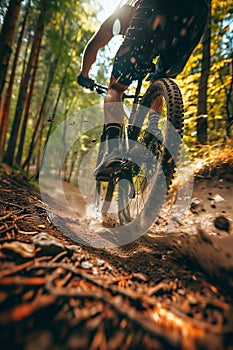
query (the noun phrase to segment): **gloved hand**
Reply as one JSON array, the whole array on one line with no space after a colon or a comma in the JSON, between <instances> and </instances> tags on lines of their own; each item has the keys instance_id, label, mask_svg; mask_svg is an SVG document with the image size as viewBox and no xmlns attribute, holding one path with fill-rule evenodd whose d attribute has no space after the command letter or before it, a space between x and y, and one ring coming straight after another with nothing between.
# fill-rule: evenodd
<instances>
[{"instance_id":1,"label":"gloved hand","mask_svg":"<svg viewBox=\"0 0 233 350\"><path fill-rule=\"evenodd\" d=\"M94 88L94 80L90 78L83 77L82 74L83 73L80 73L77 78L77 80L78 84L82 86L91 90L95 89Z\"/></svg>"}]
</instances>

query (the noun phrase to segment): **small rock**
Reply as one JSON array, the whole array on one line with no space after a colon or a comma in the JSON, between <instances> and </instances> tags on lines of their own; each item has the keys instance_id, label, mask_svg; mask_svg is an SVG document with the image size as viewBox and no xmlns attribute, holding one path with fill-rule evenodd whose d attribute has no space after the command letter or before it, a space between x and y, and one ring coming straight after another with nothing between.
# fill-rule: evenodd
<instances>
[{"instance_id":1,"label":"small rock","mask_svg":"<svg viewBox=\"0 0 233 350\"><path fill-rule=\"evenodd\" d=\"M189 300L189 305L192 306L197 306L199 303L197 299L193 297L190 297Z\"/></svg>"},{"instance_id":2,"label":"small rock","mask_svg":"<svg viewBox=\"0 0 233 350\"><path fill-rule=\"evenodd\" d=\"M42 232L38 234L31 239L32 241L35 245L40 247L43 254L50 255L55 255L65 250L65 247L56 239L48 234L44 232Z\"/></svg>"},{"instance_id":3,"label":"small rock","mask_svg":"<svg viewBox=\"0 0 233 350\"><path fill-rule=\"evenodd\" d=\"M221 215L221 216L216 217L214 221L214 223L215 227L221 230L223 230L229 232L230 228L230 223L229 218L228 220L225 216Z\"/></svg>"},{"instance_id":4,"label":"small rock","mask_svg":"<svg viewBox=\"0 0 233 350\"><path fill-rule=\"evenodd\" d=\"M217 194L217 195L212 198L211 199L211 206L212 208L216 208L216 205L221 202L226 200L221 196Z\"/></svg>"},{"instance_id":5,"label":"small rock","mask_svg":"<svg viewBox=\"0 0 233 350\"><path fill-rule=\"evenodd\" d=\"M216 194L213 198L213 199L215 202L216 203L221 202L226 200L221 196L218 194Z\"/></svg>"},{"instance_id":6,"label":"small rock","mask_svg":"<svg viewBox=\"0 0 233 350\"><path fill-rule=\"evenodd\" d=\"M194 209L196 209L200 204L201 203L199 199L197 198L192 198L191 205L191 210Z\"/></svg>"},{"instance_id":7,"label":"small rock","mask_svg":"<svg viewBox=\"0 0 233 350\"><path fill-rule=\"evenodd\" d=\"M177 291L179 295L184 296L186 294L184 289L178 289L178 291Z\"/></svg>"},{"instance_id":8,"label":"small rock","mask_svg":"<svg viewBox=\"0 0 233 350\"><path fill-rule=\"evenodd\" d=\"M166 253L169 255L173 255L174 254L173 250L168 250Z\"/></svg>"},{"instance_id":9,"label":"small rock","mask_svg":"<svg viewBox=\"0 0 233 350\"><path fill-rule=\"evenodd\" d=\"M98 275L99 273L97 267L93 267L93 275Z\"/></svg>"},{"instance_id":10,"label":"small rock","mask_svg":"<svg viewBox=\"0 0 233 350\"><path fill-rule=\"evenodd\" d=\"M68 246L68 249L72 250L74 253L79 253L83 250L82 249L80 246L76 245L72 245Z\"/></svg>"},{"instance_id":11,"label":"small rock","mask_svg":"<svg viewBox=\"0 0 233 350\"><path fill-rule=\"evenodd\" d=\"M194 214L199 214L201 210L203 207L202 203L201 202L198 198L192 198L190 206L190 211Z\"/></svg>"},{"instance_id":12,"label":"small rock","mask_svg":"<svg viewBox=\"0 0 233 350\"><path fill-rule=\"evenodd\" d=\"M105 261L100 259L97 260L97 265L98 267L102 267L104 265Z\"/></svg>"},{"instance_id":13,"label":"small rock","mask_svg":"<svg viewBox=\"0 0 233 350\"><path fill-rule=\"evenodd\" d=\"M87 261L83 261L81 264L81 266L83 269L87 269L88 270L92 268L93 266L93 264Z\"/></svg>"}]
</instances>

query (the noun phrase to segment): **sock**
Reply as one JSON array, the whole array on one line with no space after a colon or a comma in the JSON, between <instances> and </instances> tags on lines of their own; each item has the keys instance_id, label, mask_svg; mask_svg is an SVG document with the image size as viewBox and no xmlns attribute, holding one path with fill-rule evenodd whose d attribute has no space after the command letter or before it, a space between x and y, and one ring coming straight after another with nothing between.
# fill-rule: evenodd
<instances>
[{"instance_id":1,"label":"sock","mask_svg":"<svg viewBox=\"0 0 233 350\"><path fill-rule=\"evenodd\" d=\"M111 142L109 142L108 143L108 151L109 153L113 151L114 148L119 148L121 141L122 132L122 128L121 124L117 123L110 123L106 125L106 133L107 137L106 139ZM112 142L109 140L114 140Z\"/></svg>"}]
</instances>

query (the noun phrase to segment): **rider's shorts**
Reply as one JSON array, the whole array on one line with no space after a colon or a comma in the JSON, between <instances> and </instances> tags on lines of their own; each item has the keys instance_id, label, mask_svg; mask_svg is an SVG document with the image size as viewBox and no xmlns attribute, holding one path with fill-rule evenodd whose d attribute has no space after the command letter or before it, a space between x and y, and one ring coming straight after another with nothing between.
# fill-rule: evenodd
<instances>
[{"instance_id":1,"label":"rider's shorts","mask_svg":"<svg viewBox=\"0 0 233 350\"><path fill-rule=\"evenodd\" d=\"M130 85L132 81L144 77L151 68L153 59L159 56L163 68L167 76L173 77L182 71L195 47L198 43L204 31L208 15L208 6L206 0L196 0L192 1L184 0L139 0L128 28L125 34L125 38L116 55L113 67L112 75L123 85Z\"/></svg>"}]
</instances>

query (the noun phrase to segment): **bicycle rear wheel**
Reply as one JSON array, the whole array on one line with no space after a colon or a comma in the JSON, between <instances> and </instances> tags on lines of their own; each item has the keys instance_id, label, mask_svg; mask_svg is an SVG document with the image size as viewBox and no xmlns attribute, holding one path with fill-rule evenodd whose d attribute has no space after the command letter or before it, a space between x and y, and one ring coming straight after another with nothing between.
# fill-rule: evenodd
<instances>
[{"instance_id":1,"label":"bicycle rear wheel","mask_svg":"<svg viewBox=\"0 0 233 350\"><path fill-rule=\"evenodd\" d=\"M142 220L144 225L157 217L161 208L164 203L176 169L180 146L182 140L183 118L183 103L181 93L176 83L169 79L164 78L157 81L150 86L141 101L132 123L132 130L131 139L135 140L132 145L129 154L132 163L137 165L130 169L126 177L122 176L118 183L119 220L121 225L131 225L136 220ZM157 98L162 98L162 111L157 119L157 127L151 128L148 118L150 105Z\"/></svg>"}]
</instances>

